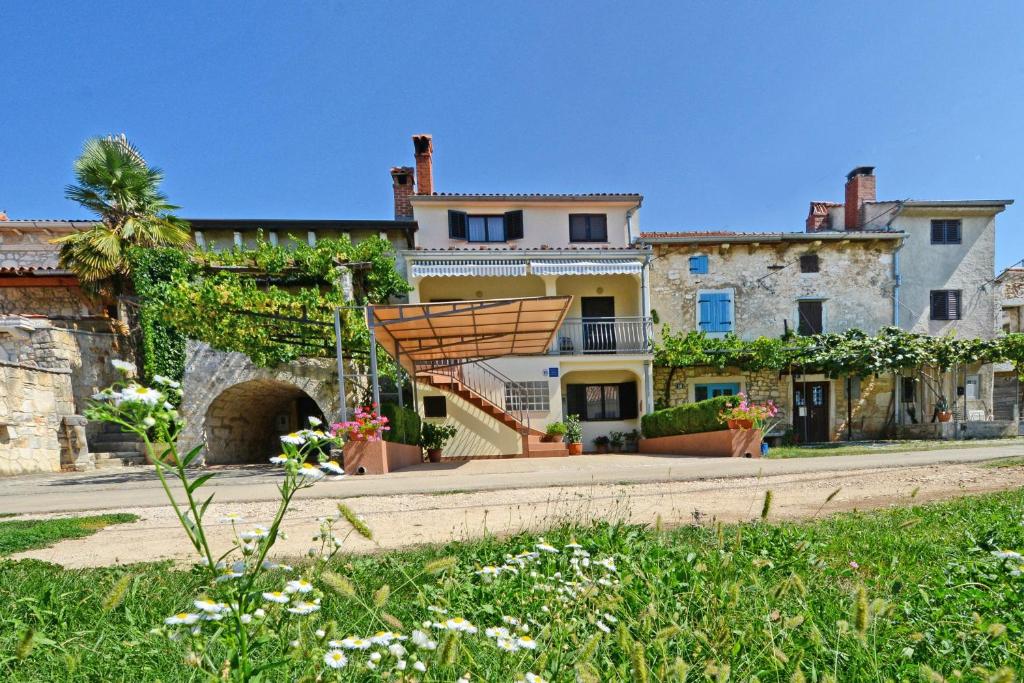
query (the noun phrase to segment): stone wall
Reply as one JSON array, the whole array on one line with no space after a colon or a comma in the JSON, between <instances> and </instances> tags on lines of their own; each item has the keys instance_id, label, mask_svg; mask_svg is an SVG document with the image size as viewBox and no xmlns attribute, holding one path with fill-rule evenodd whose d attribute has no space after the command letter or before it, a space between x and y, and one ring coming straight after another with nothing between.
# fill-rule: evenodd
<instances>
[{"instance_id":1,"label":"stone wall","mask_svg":"<svg viewBox=\"0 0 1024 683\"><path fill-rule=\"evenodd\" d=\"M26 280L26 286L20 287L0 286L0 315L26 314L43 315L53 318L78 318L93 315L100 315L102 307L96 302L84 296L79 288L74 286L63 286L33 287L30 280Z\"/></svg>"},{"instance_id":2,"label":"stone wall","mask_svg":"<svg viewBox=\"0 0 1024 683\"><path fill-rule=\"evenodd\" d=\"M893 322L893 295L892 252L895 240L869 241L852 241L846 244L832 242L806 243L693 245L689 244L654 245L651 280L652 308L657 311L661 323L676 331L697 330L697 295L700 290L733 290L734 332L744 339L781 336L786 329L797 330L799 299L823 300L823 325L826 332L859 328L870 334ZM819 273L801 273L799 256L815 252L819 258ZM708 255L708 273L690 274L689 257L695 255Z\"/></svg>"},{"instance_id":3,"label":"stone wall","mask_svg":"<svg viewBox=\"0 0 1024 683\"><path fill-rule=\"evenodd\" d=\"M74 415L74 400L72 392L71 370L64 368L43 368L0 361L0 475L10 475L34 472L52 472L60 470L62 459L61 436L64 418Z\"/></svg>"}]
</instances>

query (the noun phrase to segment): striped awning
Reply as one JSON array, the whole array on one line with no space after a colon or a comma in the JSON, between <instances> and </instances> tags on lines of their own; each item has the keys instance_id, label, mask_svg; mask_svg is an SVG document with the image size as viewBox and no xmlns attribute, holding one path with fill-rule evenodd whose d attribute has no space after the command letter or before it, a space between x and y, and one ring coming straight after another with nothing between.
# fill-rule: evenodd
<instances>
[{"instance_id":1,"label":"striped awning","mask_svg":"<svg viewBox=\"0 0 1024 683\"><path fill-rule=\"evenodd\" d=\"M527 272L527 263L523 260L493 259L477 260L465 260L416 260L411 265L411 277L448 277L471 276L525 276Z\"/></svg>"},{"instance_id":2,"label":"striped awning","mask_svg":"<svg viewBox=\"0 0 1024 683\"><path fill-rule=\"evenodd\" d=\"M638 260L626 259L603 259L599 260L571 259L545 259L543 260L531 260L530 265L532 273L538 275L598 275L621 274L640 274L642 270L642 262Z\"/></svg>"}]
</instances>

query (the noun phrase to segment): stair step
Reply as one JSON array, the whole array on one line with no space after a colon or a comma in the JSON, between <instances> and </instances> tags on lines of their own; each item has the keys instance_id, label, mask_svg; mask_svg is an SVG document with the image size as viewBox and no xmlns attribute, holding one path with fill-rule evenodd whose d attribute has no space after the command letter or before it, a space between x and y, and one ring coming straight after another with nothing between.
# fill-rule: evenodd
<instances>
[{"instance_id":1,"label":"stair step","mask_svg":"<svg viewBox=\"0 0 1024 683\"><path fill-rule=\"evenodd\" d=\"M96 469L115 468L129 466L137 466L147 464L144 456L140 454L134 453L104 452L102 453L93 453Z\"/></svg>"},{"instance_id":2,"label":"stair step","mask_svg":"<svg viewBox=\"0 0 1024 683\"><path fill-rule=\"evenodd\" d=\"M145 446L141 441L129 440L125 440L114 435L109 435L115 438L96 438L89 440L90 449L102 452L129 452L144 453Z\"/></svg>"},{"instance_id":3,"label":"stair step","mask_svg":"<svg viewBox=\"0 0 1024 683\"><path fill-rule=\"evenodd\" d=\"M532 441L532 440L528 443L528 447L531 452L538 451L546 451L567 450L565 444L560 442L554 442Z\"/></svg>"}]
</instances>

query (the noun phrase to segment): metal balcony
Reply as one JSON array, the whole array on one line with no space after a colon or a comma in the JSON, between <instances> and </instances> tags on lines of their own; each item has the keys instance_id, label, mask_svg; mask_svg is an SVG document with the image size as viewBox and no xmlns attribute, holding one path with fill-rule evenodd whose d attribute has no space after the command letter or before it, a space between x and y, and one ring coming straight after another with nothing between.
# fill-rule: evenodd
<instances>
[{"instance_id":1,"label":"metal balcony","mask_svg":"<svg viewBox=\"0 0 1024 683\"><path fill-rule=\"evenodd\" d=\"M653 326L651 318L637 317L605 317L603 318L567 318L560 328L549 351L550 355L632 354L643 354L652 352Z\"/></svg>"}]
</instances>

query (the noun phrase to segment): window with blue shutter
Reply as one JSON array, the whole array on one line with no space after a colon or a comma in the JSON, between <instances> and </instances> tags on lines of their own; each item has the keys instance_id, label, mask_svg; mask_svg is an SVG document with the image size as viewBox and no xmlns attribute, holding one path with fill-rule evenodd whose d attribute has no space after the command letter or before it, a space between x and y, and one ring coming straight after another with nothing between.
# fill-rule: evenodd
<instances>
[{"instance_id":1,"label":"window with blue shutter","mask_svg":"<svg viewBox=\"0 0 1024 683\"><path fill-rule=\"evenodd\" d=\"M725 333L733 331L732 310L732 304L731 295L726 292L701 292L698 296L699 330L709 333Z\"/></svg>"},{"instance_id":2,"label":"window with blue shutter","mask_svg":"<svg viewBox=\"0 0 1024 683\"><path fill-rule=\"evenodd\" d=\"M689 272L692 274L704 274L708 273L708 255L698 255L689 257Z\"/></svg>"}]
</instances>

